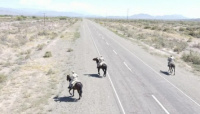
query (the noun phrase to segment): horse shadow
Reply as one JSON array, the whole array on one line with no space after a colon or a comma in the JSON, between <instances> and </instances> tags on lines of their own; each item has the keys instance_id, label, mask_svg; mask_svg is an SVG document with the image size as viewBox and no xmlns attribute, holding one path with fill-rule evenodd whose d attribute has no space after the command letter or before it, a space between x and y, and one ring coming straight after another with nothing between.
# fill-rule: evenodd
<instances>
[{"instance_id":1,"label":"horse shadow","mask_svg":"<svg viewBox=\"0 0 200 114\"><path fill-rule=\"evenodd\" d=\"M53 98L55 102L59 102L57 101L62 102L77 102L79 100L75 98L72 98L72 96L64 97L59 97L57 96Z\"/></svg>"},{"instance_id":2,"label":"horse shadow","mask_svg":"<svg viewBox=\"0 0 200 114\"><path fill-rule=\"evenodd\" d=\"M103 77L97 74L83 74L90 77L101 78Z\"/></svg>"},{"instance_id":3,"label":"horse shadow","mask_svg":"<svg viewBox=\"0 0 200 114\"><path fill-rule=\"evenodd\" d=\"M164 71L160 70L160 73L162 73L169 76L170 75L171 75L168 71Z\"/></svg>"}]
</instances>

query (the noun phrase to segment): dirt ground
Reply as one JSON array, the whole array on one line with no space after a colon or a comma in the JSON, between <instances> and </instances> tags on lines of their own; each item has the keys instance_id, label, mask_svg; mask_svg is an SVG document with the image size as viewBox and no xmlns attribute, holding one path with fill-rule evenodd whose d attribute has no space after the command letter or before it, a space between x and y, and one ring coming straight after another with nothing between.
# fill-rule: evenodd
<instances>
[{"instance_id":1,"label":"dirt ground","mask_svg":"<svg viewBox=\"0 0 200 114\"><path fill-rule=\"evenodd\" d=\"M65 26L58 29L59 35L51 39L47 39L43 37L39 37L39 38L29 42L17 49L13 48L6 47L5 45L1 45L2 52L1 55L1 70L0 72L2 76L5 75L6 77L5 81L0 84L0 98L1 102L0 103L0 107L1 113L40 113L44 111L45 107L48 103L49 98L52 96L56 96L59 92L57 92L58 85L63 78L64 74L69 72L71 64L69 60L71 59L70 53L73 51L71 48L73 44L76 39L75 35L80 26L80 21L70 27ZM15 53L29 49L29 47L31 51L29 55L24 57L22 52L20 54L26 59L18 60ZM47 51L51 53L52 57L45 58L44 56ZM38 45L45 44L39 49ZM9 63L5 64L4 61L9 61ZM7 60L9 56L10 60ZM63 25L68 25L67 23Z\"/></svg>"}]
</instances>

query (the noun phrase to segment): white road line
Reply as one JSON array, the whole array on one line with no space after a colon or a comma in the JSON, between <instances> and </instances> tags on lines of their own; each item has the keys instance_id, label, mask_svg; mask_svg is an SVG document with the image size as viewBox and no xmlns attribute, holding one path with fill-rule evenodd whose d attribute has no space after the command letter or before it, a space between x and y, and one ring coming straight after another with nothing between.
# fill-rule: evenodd
<instances>
[{"instance_id":1,"label":"white road line","mask_svg":"<svg viewBox=\"0 0 200 114\"><path fill-rule=\"evenodd\" d=\"M121 44L117 41L115 40L111 37L111 39L112 39L117 43L123 48L134 56L139 60L145 65L148 67L158 75L165 80L180 92L193 102L200 107L200 104L198 103L185 93L180 89L177 87L164 77L162 76L155 70L141 59L129 50L126 48Z\"/></svg>"},{"instance_id":2,"label":"white road line","mask_svg":"<svg viewBox=\"0 0 200 114\"><path fill-rule=\"evenodd\" d=\"M110 45L108 44L110 43L106 42L107 45Z\"/></svg>"},{"instance_id":3,"label":"white road line","mask_svg":"<svg viewBox=\"0 0 200 114\"><path fill-rule=\"evenodd\" d=\"M154 95L152 95L153 99L158 103L165 112L166 114L170 114L166 109L159 101Z\"/></svg>"},{"instance_id":4,"label":"white road line","mask_svg":"<svg viewBox=\"0 0 200 114\"><path fill-rule=\"evenodd\" d=\"M113 83L108 72L107 71L108 77L109 79L113 89L118 101L120 106L123 113L124 114L126 114L121 102L118 95ZM91 34L91 31L89 29L88 24L87 27L89 31L89 32L94 44L99 55L101 55L97 47L93 37Z\"/></svg>"},{"instance_id":5,"label":"white road line","mask_svg":"<svg viewBox=\"0 0 200 114\"><path fill-rule=\"evenodd\" d=\"M127 68L131 71L132 71L125 62L123 62Z\"/></svg>"},{"instance_id":6,"label":"white road line","mask_svg":"<svg viewBox=\"0 0 200 114\"><path fill-rule=\"evenodd\" d=\"M117 53L114 49L113 51L117 56Z\"/></svg>"}]
</instances>

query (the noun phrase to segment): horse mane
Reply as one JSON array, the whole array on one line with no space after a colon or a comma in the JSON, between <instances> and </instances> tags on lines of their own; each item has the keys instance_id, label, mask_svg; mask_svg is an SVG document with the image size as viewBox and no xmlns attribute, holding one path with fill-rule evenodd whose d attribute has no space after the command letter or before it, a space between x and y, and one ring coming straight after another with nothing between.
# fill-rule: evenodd
<instances>
[{"instance_id":1,"label":"horse mane","mask_svg":"<svg viewBox=\"0 0 200 114\"><path fill-rule=\"evenodd\" d=\"M96 61L98 63L99 62L98 57L94 58L93 57L93 61Z\"/></svg>"},{"instance_id":2,"label":"horse mane","mask_svg":"<svg viewBox=\"0 0 200 114\"><path fill-rule=\"evenodd\" d=\"M71 79L70 75L67 75L67 81L71 81Z\"/></svg>"}]
</instances>

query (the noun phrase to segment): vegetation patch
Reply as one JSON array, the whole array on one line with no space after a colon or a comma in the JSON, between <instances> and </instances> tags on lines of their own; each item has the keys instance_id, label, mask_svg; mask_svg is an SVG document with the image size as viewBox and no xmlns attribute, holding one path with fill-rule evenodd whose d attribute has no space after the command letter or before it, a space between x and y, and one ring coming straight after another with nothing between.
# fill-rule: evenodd
<instances>
[{"instance_id":1,"label":"vegetation patch","mask_svg":"<svg viewBox=\"0 0 200 114\"><path fill-rule=\"evenodd\" d=\"M80 37L80 32L76 31L74 34L74 38L76 38L76 39Z\"/></svg>"},{"instance_id":2,"label":"vegetation patch","mask_svg":"<svg viewBox=\"0 0 200 114\"><path fill-rule=\"evenodd\" d=\"M52 57L52 55L50 51L47 51L43 57L46 58Z\"/></svg>"},{"instance_id":3,"label":"vegetation patch","mask_svg":"<svg viewBox=\"0 0 200 114\"><path fill-rule=\"evenodd\" d=\"M42 50L45 45L46 44L38 44L37 47L38 52L40 50Z\"/></svg>"},{"instance_id":4,"label":"vegetation patch","mask_svg":"<svg viewBox=\"0 0 200 114\"><path fill-rule=\"evenodd\" d=\"M7 76L3 74L0 74L0 83L3 83L7 78Z\"/></svg>"},{"instance_id":5,"label":"vegetation patch","mask_svg":"<svg viewBox=\"0 0 200 114\"><path fill-rule=\"evenodd\" d=\"M184 53L182 56L182 58L185 62L189 62L196 65L200 65L200 54L198 52L190 51L190 53L188 54Z\"/></svg>"},{"instance_id":6,"label":"vegetation patch","mask_svg":"<svg viewBox=\"0 0 200 114\"><path fill-rule=\"evenodd\" d=\"M73 50L74 49L68 48L67 52L72 52Z\"/></svg>"},{"instance_id":7,"label":"vegetation patch","mask_svg":"<svg viewBox=\"0 0 200 114\"><path fill-rule=\"evenodd\" d=\"M66 20L68 18L66 17L59 17L60 20Z\"/></svg>"}]
</instances>

